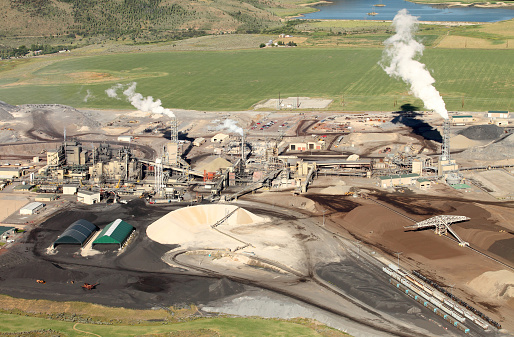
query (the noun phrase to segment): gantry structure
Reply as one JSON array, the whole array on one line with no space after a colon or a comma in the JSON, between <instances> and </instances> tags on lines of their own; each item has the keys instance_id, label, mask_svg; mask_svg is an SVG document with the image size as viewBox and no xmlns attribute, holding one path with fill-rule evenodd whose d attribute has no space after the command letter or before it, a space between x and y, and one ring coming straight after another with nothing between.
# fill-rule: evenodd
<instances>
[{"instance_id":1,"label":"gantry structure","mask_svg":"<svg viewBox=\"0 0 514 337\"><path fill-rule=\"evenodd\" d=\"M450 227L452 223L470 220L471 219L465 216L451 215L439 215L434 217L424 220L413 225L403 227L406 229L423 229L433 227L435 227L435 233L439 235L446 235L449 231L459 242L459 246L469 246L469 243L462 240Z\"/></svg>"}]
</instances>

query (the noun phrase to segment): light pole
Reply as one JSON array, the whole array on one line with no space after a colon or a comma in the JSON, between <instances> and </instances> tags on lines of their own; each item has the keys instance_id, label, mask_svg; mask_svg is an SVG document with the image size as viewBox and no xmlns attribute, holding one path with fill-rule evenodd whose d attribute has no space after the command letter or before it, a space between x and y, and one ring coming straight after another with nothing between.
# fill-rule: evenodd
<instances>
[{"instance_id":1,"label":"light pole","mask_svg":"<svg viewBox=\"0 0 514 337\"><path fill-rule=\"evenodd\" d=\"M325 214L326 210L324 209L322 210L323 216L323 228L325 225Z\"/></svg>"},{"instance_id":2,"label":"light pole","mask_svg":"<svg viewBox=\"0 0 514 337\"><path fill-rule=\"evenodd\" d=\"M396 254L398 259L397 261L397 265L398 269L400 269L399 266L399 256L403 253L401 252L396 252L393 254Z\"/></svg>"}]
</instances>

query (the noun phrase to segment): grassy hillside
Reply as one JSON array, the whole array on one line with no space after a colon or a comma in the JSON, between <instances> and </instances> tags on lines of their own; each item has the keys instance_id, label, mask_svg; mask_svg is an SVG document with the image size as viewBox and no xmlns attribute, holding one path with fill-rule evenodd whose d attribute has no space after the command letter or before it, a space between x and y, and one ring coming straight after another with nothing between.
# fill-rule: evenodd
<instances>
[{"instance_id":1,"label":"grassy hillside","mask_svg":"<svg viewBox=\"0 0 514 337\"><path fill-rule=\"evenodd\" d=\"M108 98L104 91L114 84L136 81L139 93L161 99L166 107L203 110L231 110L248 109L259 101L280 95L322 97L334 99L331 110L395 110L394 102L401 104L409 103L422 107L421 103L410 96L404 83L388 77L377 63L381 57L381 49L375 48L314 49L306 48L274 48L234 51L135 53L81 57L59 56L19 61L5 61L0 71L0 99L11 104L36 103L61 103L79 107L110 108L131 108L127 102ZM513 88L514 70L512 66L514 50L475 50L427 49L422 60L432 72L436 81L435 86L440 91L450 110L512 110L514 106ZM89 89L88 100L84 101Z\"/></svg>"},{"instance_id":2,"label":"grassy hillside","mask_svg":"<svg viewBox=\"0 0 514 337\"><path fill-rule=\"evenodd\" d=\"M307 321L301 322L273 320L269 319L235 318L221 318L199 319L183 323L174 323L170 324L142 322L136 325L104 325L77 323L73 322L7 314L0 314L0 332L9 332L7 333L34 331L39 331L29 336L83 336L90 335L115 337L138 336L185 337L192 336L203 337L226 336L242 336L246 337L277 336L320 337L342 337L348 335L334 329Z\"/></svg>"},{"instance_id":3,"label":"grassy hillside","mask_svg":"<svg viewBox=\"0 0 514 337\"><path fill-rule=\"evenodd\" d=\"M280 18L277 14L282 9L308 12L305 7L299 6L300 0L196 0L192 1L188 0L0 0L0 30L2 37L14 37L31 36L36 37L65 36L75 39L103 36L112 39L131 39L135 41L150 41L192 36L205 33L250 32L258 32L264 29L280 25Z\"/></svg>"}]
</instances>

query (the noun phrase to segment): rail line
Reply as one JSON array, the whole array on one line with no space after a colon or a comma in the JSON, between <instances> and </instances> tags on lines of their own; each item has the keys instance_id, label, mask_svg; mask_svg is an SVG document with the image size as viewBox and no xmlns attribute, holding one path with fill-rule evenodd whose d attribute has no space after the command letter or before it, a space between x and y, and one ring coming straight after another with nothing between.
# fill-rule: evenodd
<instances>
[{"instance_id":1,"label":"rail line","mask_svg":"<svg viewBox=\"0 0 514 337\"><path fill-rule=\"evenodd\" d=\"M514 270L514 267L507 264L471 246L472 245L469 245L465 247L499 264L512 270ZM371 201L372 201L385 208L415 223L419 221L413 219L402 213L376 200L369 198L367 199ZM448 239L449 239L455 242L459 243L458 240L457 240L452 237L445 235L441 236Z\"/></svg>"}]
</instances>

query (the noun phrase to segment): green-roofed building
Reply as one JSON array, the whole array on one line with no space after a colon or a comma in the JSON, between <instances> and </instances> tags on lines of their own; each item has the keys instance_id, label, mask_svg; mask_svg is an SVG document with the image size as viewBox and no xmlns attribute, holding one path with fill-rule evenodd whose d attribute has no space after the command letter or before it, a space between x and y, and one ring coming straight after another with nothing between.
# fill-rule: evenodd
<instances>
[{"instance_id":1,"label":"green-roofed building","mask_svg":"<svg viewBox=\"0 0 514 337\"><path fill-rule=\"evenodd\" d=\"M120 246L120 248L130 235L134 229L134 227L121 219L118 219L113 222L109 224L102 230L98 236L93 242L93 246L97 244L116 244Z\"/></svg>"}]
</instances>

